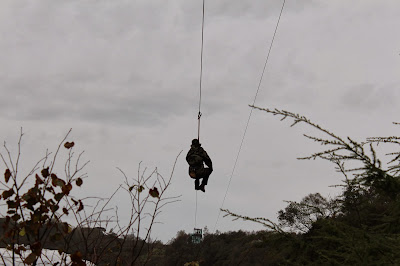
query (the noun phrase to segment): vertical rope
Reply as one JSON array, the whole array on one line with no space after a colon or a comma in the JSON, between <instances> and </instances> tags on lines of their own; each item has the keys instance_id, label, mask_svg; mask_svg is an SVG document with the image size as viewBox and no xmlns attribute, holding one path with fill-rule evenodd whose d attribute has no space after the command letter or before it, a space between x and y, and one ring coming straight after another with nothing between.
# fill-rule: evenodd
<instances>
[{"instance_id":1,"label":"vertical rope","mask_svg":"<svg viewBox=\"0 0 400 266\"><path fill-rule=\"evenodd\" d=\"M198 114L198 138L197 138L200 142L200 119L202 114L201 113L200 111Z\"/></svg>"},{"instance_id":2,"label":"vertical rope","mask_svg":"<svg viewBox=\"0 0 400 266\"><path fill-rule=\"evenodd\" d=\"M196 205L195 210L195 221L194 228L197 228L197 203L198 202L197 198L198 200L197 195L198 195L197 192L199 191L196 191L196 203L195 207Z\"/></svg>"},{"instance_id":3,"label":"vertical rope","mask_svg":"<svg viewBox=\"0 0 400 266\"><path fill-rule=\"evenodd\" d=\"M200 68L199 87L199 96L198 115L198 139L200 142L200 120L202 115L201 110L202 90L202 83L203 63L203 57L204 31L204 27L205 7L205 0L203 0L202 11L202 18L201 37L201 44L200 63ZM198 195L196 190L196 198L195 217L195 224L194 228L198 227L197 226L197 211L198 199L197 197Z\"/></svg>"},{"instance_id":4,"label":"vertical rope","mask_svg":"<svg viewBox=\"0 0 400 266\"><path fill-rule=\"evenodd\" d=\"M202 84L203 64L203 57L204 31L204 27L205 7L205 0L203 0L202 11L202 19L201 38L201 44L200 63L200 69L199 88L199 97L198 116L198 140L200 140L200 119L202 114L201 111L202 90Z\"/></svg>"}]
</instances>

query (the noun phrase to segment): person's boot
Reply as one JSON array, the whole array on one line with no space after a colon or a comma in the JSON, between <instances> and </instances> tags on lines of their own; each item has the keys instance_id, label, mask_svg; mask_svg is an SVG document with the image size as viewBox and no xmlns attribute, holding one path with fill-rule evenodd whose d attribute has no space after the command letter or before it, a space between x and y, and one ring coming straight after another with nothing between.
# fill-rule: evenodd
<instances>
[{"instance_id":1,"label":"person's boot","mask_svg":"<svg viewBox=\"0 0 400 266\"><path fill-rule=\"evenodd\" d=\"M199 184L199 180L197 178L195 181L195 190L199 190L200 188Z\"/></svg>"},{"instance_id":2,"label":"person's boot","mask_svg":"<svg viewBox=\"0 0 400 266\"><path fill-rule=\"evenodd\" d=\"M205 192L205 184L202 183L198 188L198 190L202 190L200 191Z\"/></svg>"}]
</instances>

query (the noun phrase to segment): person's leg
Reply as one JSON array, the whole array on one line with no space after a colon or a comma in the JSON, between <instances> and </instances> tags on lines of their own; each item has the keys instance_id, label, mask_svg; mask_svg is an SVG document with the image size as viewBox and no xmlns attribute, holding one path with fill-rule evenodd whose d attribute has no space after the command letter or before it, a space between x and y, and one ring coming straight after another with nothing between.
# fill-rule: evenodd
<instances>
[{"instance_id":1,"label":"person's leg","mask_svg":"<svg viewBox=\"0 0 400 266\"><path fill-rule=\"evenodd\" d=\"M203 177L201 186L204 186L208 184L208 180L210 175L212 171L210 168L204 168L204 172L202 177Z\"/></svg>"},{"instance_id":2,"label":"person's leg","mask_svg":"<svg viewBox=\"0 0 400 266\"><path fill-rule=\"evenodd\" d=\"M200 186L199 185L199 190L203 191L204 193L205 191L205 187L208 183L208 180L210 175L212 171L212 170L208 168L204 168L202 172L202 182Z\"/></svg>"}]
</instances>

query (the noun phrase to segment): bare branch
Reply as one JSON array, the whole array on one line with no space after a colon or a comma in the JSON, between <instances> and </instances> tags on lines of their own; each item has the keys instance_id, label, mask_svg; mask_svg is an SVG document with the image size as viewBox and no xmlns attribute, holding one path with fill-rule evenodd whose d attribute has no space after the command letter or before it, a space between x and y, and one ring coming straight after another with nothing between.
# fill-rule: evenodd
<instances>
[{"instance_id":1,"label":"bare branch","mask_svg":"<svg viewBox=\"0 0 400 266\"><path fill-rule=\"evenodd\" d=\"M226 209L221 209L221 211L227 213L223 216L225 217L229 216L233 217L233 220L236 220L241 219L245 221L252 221L261 224L270 229L274 231L282 234L286 234L280 227L268 219L260 217L254 218L249 217L240 215L233 213Z\"/></svg>"},{"instance_id":2,"label":"bare branch","mask_svg":"<svg viewBox=\"0 0 400 266\"><path fill-rule=\"evenodd\" d=\"M72 131L72 127L67 133L64 138L60 143L58 147L54 156L53 161L51 164L50 172L51 174L55 165L56 159L59 151L62 145L67 138L71 131Z\"/></svg>"}]
</instances>

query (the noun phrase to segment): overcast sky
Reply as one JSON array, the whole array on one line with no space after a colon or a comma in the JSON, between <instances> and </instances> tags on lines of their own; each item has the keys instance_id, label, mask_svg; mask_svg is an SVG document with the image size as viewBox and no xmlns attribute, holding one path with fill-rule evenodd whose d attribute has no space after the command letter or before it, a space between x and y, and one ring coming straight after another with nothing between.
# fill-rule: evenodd
<instances>
[{"instance_id":1,"label":"overcast sky","mask_svg":"<svg viewBox=\"0 0 400 266\"><path fill-rule=\"evenodd\" d=\"M85 151L84 158L91 161L86 168L87 176L80 196L108 196L125 180L115 167L122 168L131 178L136 175L139 162L151 169L158 167L161 174L168 176L176 156L181 150L169 195L182 195L180 202L166 206L153 233L156 238L167 241L179 230L193 231L196 194L192 180L188 177L185 156L191 141L197 134L202 4L202 0L146 0L136 1L120 0L42 1L2 0L0 4L0 136L14 152L21 126L24 132L21 168L27 172L48 148L53 151L69 129L73 129L69 139L75 142L77 151ZM400 2L396 0L360 0L356 1L287 0L257 100L256 106L283 109L304 115L341 136L349 136L362 141L367 136L399 135L399 127L391 123L399 121L400 101ZM204 38L201 143L213 160L214 168L205 194L198 192L197 227L213 229L226 191L250 109L247 105L252 103L282 4L281 0L206 0ZM329 163L321 161L299 161L295 159L322 149L301 135L313 132L303 125L290 128L290 123L259 111L254 111L224 206L234 212L249 216L264 217L276 221L277 212L286 206L285 200L300 200L309 193L319 192L325 196L335 196L339 191L328 186L341 183L342 178ZM259 230L261 226L220 217L217 230ZM118 198L112 204L122 210L130 208L123 198Z\"/></svg>"}]
</instances>

